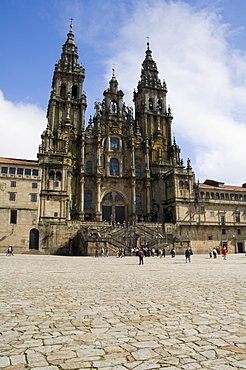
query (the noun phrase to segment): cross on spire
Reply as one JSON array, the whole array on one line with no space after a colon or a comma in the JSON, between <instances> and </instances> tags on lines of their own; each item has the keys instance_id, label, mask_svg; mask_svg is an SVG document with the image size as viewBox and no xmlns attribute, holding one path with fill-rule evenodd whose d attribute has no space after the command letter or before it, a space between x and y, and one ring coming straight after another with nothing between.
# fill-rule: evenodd
<instances>
[{"instance_id":1,"label":"cross on spire","mask_svg":"<svg viewBox=\"0 0 246 370\"><path fill-rule=\"evenodd\" d=\"M149 41L150 37L148 36L146 37L147 41L147 46L149 49Z\"/></svg>"},{"instance_id":2,"label":"cross on spire","mask_svg":"<svg viewBox=\"0 0 246 370\"><path fill-rule=\"evenodd\" d=\"M72 32L73 22L74 19L71 17L70 20L70 32Z\"/></svg>"}]
</instances>

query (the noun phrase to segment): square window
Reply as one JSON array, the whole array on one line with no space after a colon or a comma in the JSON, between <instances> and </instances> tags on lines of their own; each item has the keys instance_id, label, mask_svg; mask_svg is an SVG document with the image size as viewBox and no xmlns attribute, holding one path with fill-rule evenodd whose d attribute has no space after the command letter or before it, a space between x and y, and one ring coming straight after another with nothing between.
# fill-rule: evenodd
<instances>
[{"instance_id":1,"label":"square window","mask_svg":"<svg viewBox=\"0 0 246 370\"><path fill-rule=\"evenodd\" d=\"M240 222L240 214L241 213L237 212L235 214L235 222Z\"/></svg>"},{"instance_id":2,"label":"square window","mask_svg":"<svg viewBox=\"0 0 246 370\"><path fill-rule=\"evenodd\" d=\"M31 197L31 202L37 202L37 195L36 194L32 194Z\"/></svg>"},{"instance_id":3,"label":"square window","mask_svg":"<svg viewBox=\"0 0 246 370\"><path fill-rule=\"evenodd\" d=\"M2 167L1 169L1 173L3 173L7 174L8 172L8 167Z\"/></svg>"},{"instance_id":4,"label":"square window","mask_svg":"<svg viewBox=\"0 0 246 370\"><path fill-rule=\"evenodd\" d=\"M58 212L54 212L54 217L58 217Z\"/></svg>"},{"instance_id":5,"label":"square window","mask_svg":"<svg viewBox=\"0 0 246 370\"><path fill-rule=\"evenodd\" d=\"M119 138L113 137L111 137L110 140L110 150L114 150L119 151L119 147L120 143Z\"/></svg>"},{"instance_id":6,"label":"square window","mask_svg":"<svg viewBox=\"0 0 246 370\"><path fill-rule=\"evenodd\" d=\"M17 175L23 175L24 170L22 169L24 168L17 168Z\"/></svg>"},{"instance_id":7,"label":"square window","mask_svg":"<svg viewBox=\"0 0 246 370\"><path fill-rule=\"evenodd\" d=\"M15 174L16 172L16 168L14 168L10 167L9 170L10 175L11 174Z\"/></svg>"},{"instance_id":8,"label":"square window","mask_svg":"<svg viewBox=\"0 0 246 370\"><path fill-rule=\"evenodd\" d=\"M11 181L10 187L11 186L12 187L16 187L16 181Z\"/></svg>"},{"instance_id":9,"label":"square window","mask_svg":"<svg viewBox=\"0 0 246 370\"><path fill-rule=\"evenodd\" d=\"M92 161L87 161L86 164L86 173L88 174L92 174Z\"/></svg>"},{"instance_id":10,"label":"square window","mask_svg":"<svg viewBox=\"0 0 246 370\"><path fill-rule=\"evenodd\" d=\"M10 193L9 196L9 200L11 201L15 201L16 199L16 193Z\"/></svg>"},{"instance_id":11,"label":"square window","mask_svg":"<svg viewBox=\"0 0 246 370\"><path fill-rule=\"evenodd\" d=\"M31 169L25 169L25 175L31 175Z\"/></svg>"},{"instance_id":12,"label":"square window","mask_svg":"<svg viewBox=\"0 0 246 370\"><path fill-rule=\"evenodd\" d=\"M34 176L38 176L39 174L39 170L33 169L32 172L33 177Z\"/></svg>"},{"instance_id":13,"label":"square window","mask_svg":"<svg viewBox=\"0 0 246 370\"><path fill-rule=\"evenodd\" d=\"M214 217L214 211L210 211L210 216L213 217Z\"/></svg>"},{"instance_id":14,"label":"square window","mask_svg":"<svg viewBox=\"0 0 246 370\"><path fill-rule=\"evenodd\" d=\"M222 229L222 234L225 235L226 235L226 229Z\"/></svg>"},{"instance_id":15,"label":"square window","mask_svg":"<svg viewBox=\"0 0 246 370\"><path fill-rule=\"evenodd\" d=\"M237 229L237 234L240 235L241 233L241 229Z\"/></svg>"},{"instance_id":16,"label":"square window","mask_svg":"<svg viewBox=\"0 0 246 370\"><path fill-rule=\"evenodd\" d=\"M201 206L200 209L201 212L204 212L205 211L205 207L203 206Z\"/></svg>"},{"instance_id":17,"label":"square window","mask_svg":"<svg viewBox=\"0 0 246 370\"><path fill-rule=\"evenodd\" d=\"M55 187L59 187L59 181L55 181Z\"/></svg>"},{"instance_id":18,"label":"square window","mask_svg":"<svg viewBox=\"0 0 246 370\"><path fill-rule=\"evenodd\" d=\"M135 170L135 176L139 178L141 177L141 166L140 165L136 165Z\"/></svg>"},{"instance_id":19,"label":"square window","mask_svg":"<svg viewBox=\"0 0 246 370\"><path fill-rule=\"evenodd\" d=\"M37 186L38 188L37 183L32 183L32 188L37 188Z\"/></svg>"}]
</instances>

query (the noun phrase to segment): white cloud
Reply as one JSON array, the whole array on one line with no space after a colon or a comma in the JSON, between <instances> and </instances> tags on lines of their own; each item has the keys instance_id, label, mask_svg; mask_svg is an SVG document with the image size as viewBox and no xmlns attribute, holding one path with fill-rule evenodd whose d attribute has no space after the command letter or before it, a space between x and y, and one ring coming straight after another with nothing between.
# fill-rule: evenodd
<instances>
[{"instance_id":1,"label":"white cloud","mask_svg":"<svg viewBox=\"0 0 246 370\"><path fill-rule=\"evenodd\" d=\"M150 47L153 52L153 58L157 62L160 79L166 79L169 92L167 98L168 102L171 106L174 117L173 126L177 141L180 146L185 159L190 156L197 180L203 181L207 178L211 178L231 184L240 184L246 181L246 166L245 162L246 146L244 142L246 135L246 57L244 52L232 49L229 37L236 37L238 30L233 30L229 25L223 24L221 16L217 13L205 9L198 11L183 2L146 1L136 2L135 11L125 21L118 34L111 43L111 58L107 62L110 70L113 62L116 66L116 73L120 86L126 94L125 98L126 104L131 104L132 96L132 88L137 86L137 79L140 75L140 66L144 58L145 37L150 35Z\"/></svg>"},{"instance_id":2,"label":"white cloud","mask_svg":"<svg viewBox=\"0 0 246 370\"><path fill-rule=\"evenodd\" d=\"M0 156L5 157L27 159L31 159L33 160L37 159L38 146L41 144L41 140L40 136L46 126L45 112L35 105L34 104L14 103L5 99L1 90L0 92L0 126L1 148Z\"/></svg>"}]
</instances>

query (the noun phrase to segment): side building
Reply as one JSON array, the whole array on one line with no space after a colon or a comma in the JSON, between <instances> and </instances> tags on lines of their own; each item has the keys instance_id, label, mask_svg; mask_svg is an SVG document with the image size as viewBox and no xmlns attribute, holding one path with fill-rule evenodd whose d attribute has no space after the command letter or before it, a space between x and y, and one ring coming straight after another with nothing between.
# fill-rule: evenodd
<instances>
[{"instance_id":1,"label":"side building","mask_svg":"<svg viewBox=\"0 0 246 370\"><path fill-rule=\"evenodd\" d=\"M39 198L41 179L41 169L37 161L18 159L0 158L0 251L4 253L9 245L14 247L14 251L20 253L26 252L30 249L38 249L39 241L38 220Z\"/></svg>"}]
</instances>

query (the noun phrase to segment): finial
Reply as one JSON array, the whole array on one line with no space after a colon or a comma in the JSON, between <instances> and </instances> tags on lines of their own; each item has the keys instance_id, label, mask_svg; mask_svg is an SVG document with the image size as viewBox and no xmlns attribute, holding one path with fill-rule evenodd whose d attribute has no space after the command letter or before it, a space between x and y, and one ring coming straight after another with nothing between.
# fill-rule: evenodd
<instances>
[{"instance_id":1,"label":"finial","mask_svg":"<svg viewBox=\"0 0 246 370\"><path fill-rule=\"evenodd\" d=\"M73 24L73 20L74 20L71 16L70 21L70 32L72 32Z\"/></svg>"},{"instance_id":2,"label":"finial","mask_svg":"<svg viewBox=\"0 0 246 370\"><path fill-rule=\"evenodd\" d=\"M173 140L174 146L176 144L176 140L175 135L174 133Z\"/></svg>"},{"instance_id":3,"label":"finial","mask_svg":"<svg viewBox=\"0 0 246 370\"><path fill-rule=\"evenodd\" d=\"M149 36L145 37L147 38L147 48L149 51Z\"/></svg>"},{"instance_id":4,"label":"finial","mask_svg":"<svg viewBox=\"0 0 246 370\"><path fill-rule=\"evenodd\" d=\"M112 69L112 77L115 77L115 67L114 69L115 65L116 64L111 65L113 66Z\"/></svg>"}]
</instances>

